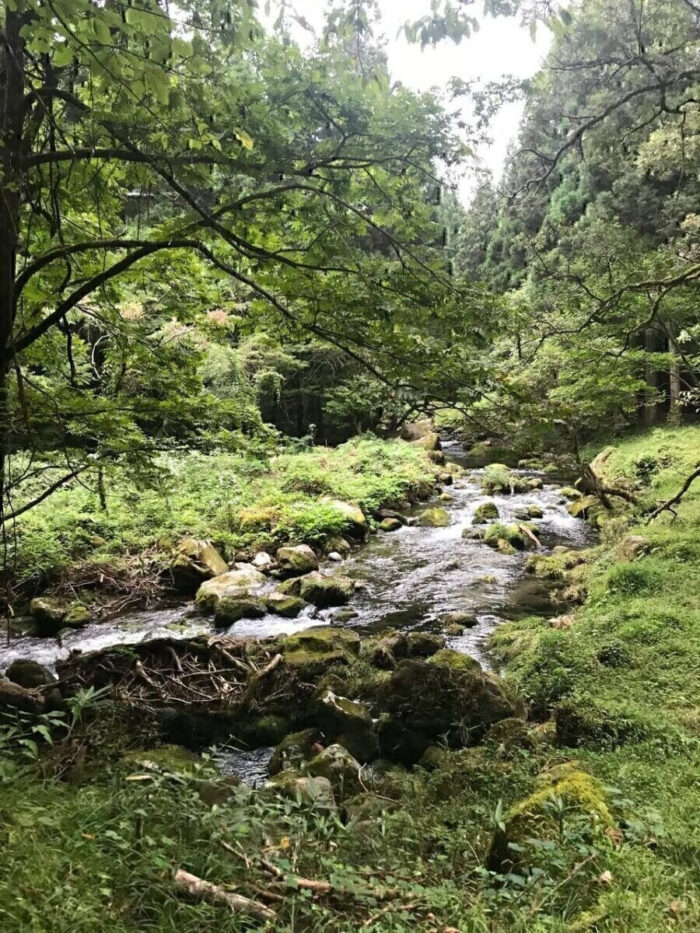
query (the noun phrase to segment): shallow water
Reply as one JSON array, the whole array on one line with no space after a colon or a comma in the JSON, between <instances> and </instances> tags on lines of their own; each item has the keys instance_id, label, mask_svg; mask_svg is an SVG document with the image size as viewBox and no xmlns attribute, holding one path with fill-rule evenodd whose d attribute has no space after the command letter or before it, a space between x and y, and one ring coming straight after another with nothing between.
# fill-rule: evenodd
<instances>
[{"instance_id":1,"label":"shallow water","mask_svg":"<svg viewBox=\"0 0 700 933\"><path fill-rule=\"evenodd\" d=\"M484 496L476 481L463 477L445 490L453 497L447 502L432 501L414 509L416 515L428 505L440 505L450 513L451 524L444 528L403 527L396 532L376 534L342 564L329 566L355 579L360 587L349 606L357 615L343 624L368 633L388 628L408 629L438 627L439 618L449 612L465 611L477 614L477 625L449 641L450 646L476 657L487 666L483 645L490 632L504 619L523 611L537 611L537 593L528 592L533 582L524 575L525 554L504 555L477 541L462 539L462 530L470 524L477 506L488 500L496 501L503 523L515 521L515 511L538 504L545 516L532 522L545 550L561 544L574 548L586 547L592 536L588 525L569 515L558 491L544 479L546 488L512 496ZM65 634L61 640L18 636L0 645L0 670L4 670L16 657L33 658L49 666L75 649L85 652L120 644L132 644L164 636L185 638L214 631L210 622L195 612L192 602L163 609L134 613ZM297 619L289 620L273 615L239 621L228 630L231 635L264 637L298 631L311 626L330 623L338 610L318 611L308 606ZM459 445L443 445L449 460L463 463L463 453Z\"/></svg>"}]
</instances>

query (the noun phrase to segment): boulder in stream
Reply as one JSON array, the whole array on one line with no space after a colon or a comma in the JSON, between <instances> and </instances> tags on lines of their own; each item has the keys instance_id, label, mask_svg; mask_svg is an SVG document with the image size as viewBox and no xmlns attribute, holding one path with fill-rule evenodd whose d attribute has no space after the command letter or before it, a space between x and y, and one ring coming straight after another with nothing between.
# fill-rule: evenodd
<instances>
[{"instance_id":1,"label":"boulder in stream","mask_svg":"<svg viewBox=\"0 0 700 933\"><path fill-rule=\"evenodd\" d=\"M35 597L30 604L30 614L37 627L38 633L43 636L56 636L63 626L69 608L57 600L49 597Z\"/></svg>"},{"instance_id":2,"label":"boulder in stream","mask_svg":"<svg viewBox=\"0 0 700 933\"><path fill-rule=\"evenodd\" d=\"M286 618L296 618L300 613L305 605L304 601L299 597L281 592L278 590L265 596L265 603L268 611Z\"/></svg>"},{"instance_id":3,"label":"boulder in stream","mask_svg":"<svg viewBox=\"0 0 700 933\"><path fill-rule=\"evenodd\" d=\"M262 599L253 595L246 594L237 596L219 598L214 613L214 622L217 627L227 627L244 618L262 618L267 612L266 602Z\"/></svg>"},{"instance_id":4,"label":"boulder in stream","mask_svg":"<svg viewBox=\"0 0 700 933\"><path fill-rule=\"evenodd\" d=\"M276 555L277 561L282 572L288 576L298 576L318 570L319 564L318 559L316 555L309 545L303 544L295 546L289 546L283 547L278 550Z\"/></svg>"},{"instance_id":5,"label":"boulder in stream","mask_svg":"<svg viewBox=\"0 0 700 933\"><path fill-rule=\"evenodd\" d=\"M496 503L492 501L488 501L478 506L472 520L472 524L475 525L485 524L499 519L499 511Z\"/></svg>"},{"instance_id":6,"label":"boulder in stream","mask_svg":"<svg viewBox=\"0 0 700 933\"><path fill-rule=\"evenodd\" d=\"M378 752L378 744L369 710L362 704L339 695L329 688L325 688L319 691L313 705L313 717L325 735L334 739L360 761L365 763L374 759Z\"/></svg>"},{"instance_id":7,"label":"boulder in stream","mask_svg":"<svg viewBox=\"0 0 700 933\"><path fill-rule=\"evenodd\" d=\"M204 582L197 591L196 600L197 607L201 612L214 613L221 599L233 599L250 596L251 592L262 586L266 581L266 577L250 564L238 563L234 569Z\"/></svg>"},{"instance_id":8,"label":"boulder in stream","mask_svg":"<svg viewBox=\"0 0 700 933\"><path fill-rule=\"evenodd\" d=\"M277 746L268 764L268 773L272 776L286 770L299 768L320 750L319 742L321 738L321 732L316 728L309 728L290 734L283 738Z\"/></svg>"},{"instance_id":9,"label":"boulder in stream","mask_svg":"<svg viewBox=\"0 0 700 933\"><path fill-rule=\"evenodd\" d=\"M436 528L449 526L451 522L450 515L444 508L436 507L427 509L420 514L418 524L422 527L429 527Z\"/></svg>"},{"instance_id":10,"label":"boulder in stream","mask_svg":"<svg viewBox=\"0 0 700 933\"><path fill-rule=\"evenodd\" d=\"M169 574L174 587L184 595L193 595L204 580L226 573L228 569L228 565L211 541L186 537L180 541L176 555L169 569Z\"/></svg>"},{"instance_id":11,"label":"boulder in stream","mask_svg":"<svg viewBox=\"0 0 700 933\"><path fill-rule=\"evenodd\" d=\"M350 599L354 591L354 582L346 577L338 575L327 576L317 571L301 577L300 594L302 599L320 608L324 608L346 604Z\"/></svg>"}]
</instances>

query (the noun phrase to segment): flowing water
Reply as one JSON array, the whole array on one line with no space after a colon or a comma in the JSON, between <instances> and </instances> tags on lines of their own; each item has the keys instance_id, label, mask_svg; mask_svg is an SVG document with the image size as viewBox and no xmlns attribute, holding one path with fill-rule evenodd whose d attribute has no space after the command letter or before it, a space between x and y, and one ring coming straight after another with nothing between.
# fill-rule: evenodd
<instances>
[{"instance_id":1,"label":"flowing water","mask_svg":"<svg viewBox=\"0 0 700 933\"><path fill-rule=\"evenodd\" d=\"M488 666L483 647L488 635L501 620L525 612L547 611L547 604L534 582L524 574L525 554L505 555L480 542L462 538L462 530L470 525L476 508L486 500L496 501L503 523L515 521L515 512L537 504L544 512L543 518L534 520L535 532L546 550L558 545L582 549L589 541L591 532L585 523L570 516L556 487L545 483L545 488L522 494L484 496L475 478L464 477L448 488L450 501L433 501L415 509L415 515L428 505L440 505L450 513L450 526L430 529L411 524L391 533L380 532L336 569L356 580L358 588L349 608L357 614L341 623L363 632L376 632L385 629L437 628L439 618L449 612L466 611L476 615L478 624L448 641L451 647L474 656ZM157 610L133 613L62 635L62 640L17 636L0 646L0 672L16 658L33 658L49 666L75 649L85 652L120 644L131 644L161 636L186 638L213 631L210 622L196 613L191 602ZM315 610L309 606L297 619L289 620L274 615L238 621L229 631L231 635L261 637L297 631L315 625L332 623L339 610ZM464 454L459 445L443 445L449 460L464 463Z\"/></svg>"}]
</instances>

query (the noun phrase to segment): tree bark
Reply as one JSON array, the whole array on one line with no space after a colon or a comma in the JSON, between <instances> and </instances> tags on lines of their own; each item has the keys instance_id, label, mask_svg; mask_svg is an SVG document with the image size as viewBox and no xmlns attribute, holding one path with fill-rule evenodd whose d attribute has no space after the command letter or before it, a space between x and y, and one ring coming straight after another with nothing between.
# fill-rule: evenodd
<instances>
[{"instance_id":1,"label":"tree bark","mask_svg":"<svg viewBox=\"0 0 700 933\"><path fill-rule=\"evenodd\" d=\"M675 340L673 336L669 335L668 342L668 348L670 357L669 376L669 404L668 423L676 426L680 424L682 407L680 398L681 392L681 372L679 359Z\"/></svg>"},{"instance_id":2,"label":"tree bark","mask_svg":"<svg viewBox=\"0 0 700 933\"><path fill-rule=\"evenodd\" d=\"M0 55L0 476L0 533L4 534L6 508L7 464L11 424L10 415L10 372L13 358L12 337L15 313L15 291L14 287L19 236L22 182L21 161L23 119L24 69L24 50L21 30L27 19L23 0L19 0L16 11L6 8L4 30ZM4 577L7 549L3 545L3 565L1 573Z\"/></svg>"}]
</instances>

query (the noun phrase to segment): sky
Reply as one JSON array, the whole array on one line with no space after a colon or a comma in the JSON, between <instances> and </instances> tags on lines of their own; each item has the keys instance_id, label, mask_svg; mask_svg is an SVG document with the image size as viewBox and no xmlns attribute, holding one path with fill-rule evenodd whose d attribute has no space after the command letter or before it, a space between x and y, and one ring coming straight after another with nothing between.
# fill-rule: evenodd
<instances>
[{"instance_id":1,"label":"sky","mask_svg":"<svg viewBox=\"0 0 700 933\"><path fill-rule=\"evenodd\" d=\"M392 78L418 91L445 87L449 79L454 76L467 80L479 78L485 81L495 80L507 74L524 79L535 73L547 52L550 40L549 33L543 28L539 29L535 40L514 20L501 17L484 19L479 31L458 45L448 42L421 51L420 45L410 44L399 33L406 21L415 21L428 13L431 0L379 0L383 23L383 31L388 41L386 49ZM482 162L498 179L502 173L510 141L516 137L523 105L515 103L504 106L492 124L493 145L483 148L478 154ZM317 29L322 24L325 0L295 0L295 10ZM460 185L461 199L466 202L470 199L475 183L474 173L468 173ZM299 41L304 42L304 33L300 30Z\"/></svg>"}]
</instances>

